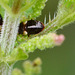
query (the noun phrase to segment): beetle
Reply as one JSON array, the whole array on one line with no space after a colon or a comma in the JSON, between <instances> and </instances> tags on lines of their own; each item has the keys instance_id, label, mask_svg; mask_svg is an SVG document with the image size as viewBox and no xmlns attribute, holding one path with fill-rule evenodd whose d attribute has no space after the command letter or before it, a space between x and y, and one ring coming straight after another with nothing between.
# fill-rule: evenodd
<instances>
[{"instance_id":1,"label":"beetle","mask_svg":"<svg viewBox=\"0 0 75 75\"><path fill-rule=\"evenodd\" d=\"M27 23L23 23L23 22L20 23L18 33L21 34L25 34L23 35L27 34L29 38L30 34L31 35L40 33L45 27L43 23L39 21L33 20L28 20Z\"/></svg>"},{"instance_id":2,"label":"beetle","mask_svg":"<svg viewBox=\"0 0 75 75\"><path fill-rule=\"evenodd\" d=\"M39 21L34 20L30 20L28 21L27 22L24 26L24 30L27 32L28 36L33 34L37 34L41 32L41 30L42 32L45 27L43 23Z\"/></svg>"}]
</instances>

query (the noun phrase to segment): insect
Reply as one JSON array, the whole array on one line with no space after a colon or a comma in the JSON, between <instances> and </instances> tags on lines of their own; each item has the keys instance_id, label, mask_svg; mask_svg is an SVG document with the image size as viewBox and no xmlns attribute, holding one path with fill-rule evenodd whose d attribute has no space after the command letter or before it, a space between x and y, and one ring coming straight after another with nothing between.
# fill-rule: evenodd
<instances>
[{"instance_id":1,"label":"insect","mask_svg":"<svg viewBox=\"0 0 75 75\"><path fill-rule=\"evenodd\" d=\"M28 22L26 23L24 28L28 35L28 36L33 34L37 34L43 30L44 28L44 24L39 21L33 20L28 20L30 21L26 21Z\"/></svg>"},{"instance_id":2,"label":"insect","mask_svg":"<svg viewBox=\"0 0 75 75\"><path fill-rule=\"evenodd\" d=\"M45 27L44 28L44 24L39 21L34 20L30 20L26 22L28 23L24 24L23 22L20 23L19 28L19 34L25 34L25 33L29 36L33 34L37 34L41 32Z\"/></svg>"}]
</instances>

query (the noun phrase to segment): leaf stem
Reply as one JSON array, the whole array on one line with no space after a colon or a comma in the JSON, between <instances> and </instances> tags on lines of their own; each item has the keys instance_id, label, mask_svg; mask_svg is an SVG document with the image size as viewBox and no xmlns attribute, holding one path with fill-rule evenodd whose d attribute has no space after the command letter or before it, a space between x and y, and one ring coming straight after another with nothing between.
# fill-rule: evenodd
<instances>
[{"instance_id":1,"label":"leaf stem","mask_svg":"<svg viewBox=\"0 0 75 75\"><path fill-rule=\"evenodd\" d=\"M14 0L14 2L12 7L12 11L15 15L16 14L19 12L22 2L22 0Z\"/></svg>"},{"instance_id":2,"label":"leaf stem","mask_svg":"<svg viewBox=\"0 0 75 75\"><path fill-rule=\"evenodd\" d=\"M12 71L12 69L13 65L9 66L9 65L3 62L1 63L0 64L0 75L11 75Z\"/></svg>"},{"instance_id":3,"label":"leaf stem","mask_svg":"<svg viewBox=\"0 0 75 75\"><path fill-rule=\"evenodd\" d=\"M3 1L5 0L0 0L0 4L9 14L13 13L11 11L11 8Z\"/></svg>"},{"instance_id":4,"label":"leaf stem","mask_svg":"<svg viewBox=\"0 0 75 75\"><path fill-rule=\"evenodd\" d=\"M25 6L20 9L19 13L25 12L25 11L33 6L38 0L34 1L36 0L32 0L32 2Z\"/></svg>"},{"instance_id":5,"label":"leaf stem","mask_svg":"<svg viewBox=\"0 0 75 75\"><path fill-rule=\"evenodd\" d=\"M20 16L19 18L15 17L17 18L10 17L6 12L5 15L4 20L1 33L0 45L1 43L1 48L5 53L6 55L11 52L11 51L14 47L15 42L17 35L18 31L18 27L20 20Z\"/></svg>"}]
</instances>

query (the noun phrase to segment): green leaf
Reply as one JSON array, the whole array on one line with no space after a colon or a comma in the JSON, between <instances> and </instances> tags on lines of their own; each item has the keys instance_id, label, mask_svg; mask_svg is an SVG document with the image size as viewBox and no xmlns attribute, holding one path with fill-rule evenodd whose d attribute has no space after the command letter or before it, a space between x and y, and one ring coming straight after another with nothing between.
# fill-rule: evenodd
<instances>
[{"instance_id":1,"label":"green leaf","mask_svg":"<svg viewBox=\"0 0 75 75\"><path fill-rule=\"evenodd\" d=\"M12 71L12 75L24 75L21 70L20 70L16 68Z\"/></svg>"},{"instance_id":2,"label":"green leaf","mask_svg":"<svg viewBox=\"0 0 75 75\"><path fill-rule=\"evenodd\" d=\"M64 25L75 21L75 0L60 0L58 8L57 17L58 21L57 24L62 25Z\"/></svg>"},{"instance_id":3,"label":"green leaf","mask_svg":"<svg viewBox=\"0 0 75 75\"><path fill-rule=\"evenodd\" d=\"M63 28L63 26L65 26L75 21L75 0L60 0L59 3L56 17L50 22L47 23L44 30L40 33L37 35L45 34L51 32L55 32L57 30L61 28Z\"/></svg>"},{"instance_id":4,"label":"green leaf","mask_svg":"<svg viewBox=\"0 0 75 75\"><path fill-rule=\"evenodd\" d=\"M7 13L11 14L11 9L8 4L9 3L8 0L0 0L0 7L1 5L0 10L1 11L0 14L4 15L4 14L3 10L9 12ZM1 7L2 7L2 8L1 9Z\"/></svg>"},{"instance_id":5,"label":"green leaf","mask_svg":"<svg viewBox=\"0 0 75 75\"><path fill-rule=\"evenodd\" d=\"M4 10L0 5L0 13L3 18L4 15Z\"/></svg>"},{"instance_id":6,"label":"green leaf","mask_svg":"<svg viewBox=\"0 0 75 75\"><path fill-rule=\"evenodd\" d=\"M23 50L28 53L31 52L35 52L33 51L37 49L44 50L46 48L51 48L55 46L54 36L50 33L49 34L38 37L38 36L28 40L27 42L22 43L16 48L15 49L21 48Z\"/></svg>"},{"instance_id":7,"label":"green leaf","mask_svg":"<svg viewBox=\"0 0 75 75\"><path fill-rule=\"evenodd\" d=\"M21 34L19 34L18 36L17 34L17 39L15 43L15 47L16 47L21 43L25 42L29 39L27 35L26 36Z\"/></svg>"},{"instance_id":8,"label":"green leaf","mask_svg":"<svg viewBox=\"0 0 75 75\"><path fill-rule=\"evenodd\" d=\"M25 15L25 18L30 19L34 19L40 15L41 15L41 12L42 10L45 6L45 4L47 0L35 0L37 1L33 0L28 0L30 1L26 0L27 1L29 2L24 4L27 4L25 5L27 7L25 7L26 9L29 5L30 7L26 10L24 11L22 15L23 15L23 18ZM24 9L23 8L23 10L24 10Z\"/></svg>"},{"instance_id":9,"label":"green leaf","mask_svg":"<svg viewBox=\"0 0 75 75\"><path fill-rule=\"evenodd\" d=\"M40 14L41 16L41 12L44 7L45 7L45 2L48 0L40 0L42 1L38 0L34 6L32 8L32 13L30 13L30 17L33 18L35 18L39 16Z\"/></svg>"},{"instance_id":10,"label":"green leaf","mask_svg":"<svg viewBox=\"0 0 75 75\"><path fill-rule=\"evenodd\" d=\"M9 6L12 7L14 0L9 0Z\"/></svg>"},{"instance_id":11,"label":"green leaf","mask_svg":"<svg viewBox=\"0 0 75 75\"><path fill-rule=\"evenodd\" d=\"M6 2L8 4L10 0L4 0L4 2Z\"/></svg>"},{"instance_id":12,"label":"green leaf","mask_svg":"<svg viewBox=\"0 0 75 75\"><path fill-rule=\"evenodd\" d=\"M18 48L19 49L14 49L9 56L8 55L6 60L9 64L10 63L15 61L24 60L28 58L28 54L24 51L22 50L24 49Z\"/></svg>"}]
</instances>

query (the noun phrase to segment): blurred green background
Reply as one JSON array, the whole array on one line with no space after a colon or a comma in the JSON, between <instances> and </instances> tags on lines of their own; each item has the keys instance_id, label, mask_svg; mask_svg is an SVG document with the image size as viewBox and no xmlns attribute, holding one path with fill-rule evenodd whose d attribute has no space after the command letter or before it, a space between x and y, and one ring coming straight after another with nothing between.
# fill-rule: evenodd
<instances>
[{"instance_id":1,"label":"blurred green background","mask_svg":"<svg viewBox=\"0 0 75 75\"><path fill-rule=\"evenodd\" d=\"M40 75L75 75L75 23L73 23L65 27L61 30L58 30L57 33L60 34L64 34L66 38L64 42L61 46L52 48L53 49L47 49L43 51L37 50L33 53L30 53L30 55L29 60L33 60L38 57L39 57L41 58L43 63L42 66L42 74ZM48 3L47 1L46 6L42 13L42 15L38 18L37 19L43 22L45 15L47 16L47 22L48 20L48 15L50 11L52 19L55 12L57 12L57 8L58 2L60 0L48 0ZM14 67L14 68L17 67L21 69L22 69L22 65L23 61L20 61L16 63Z\"/></svg>"}]
</instances>

